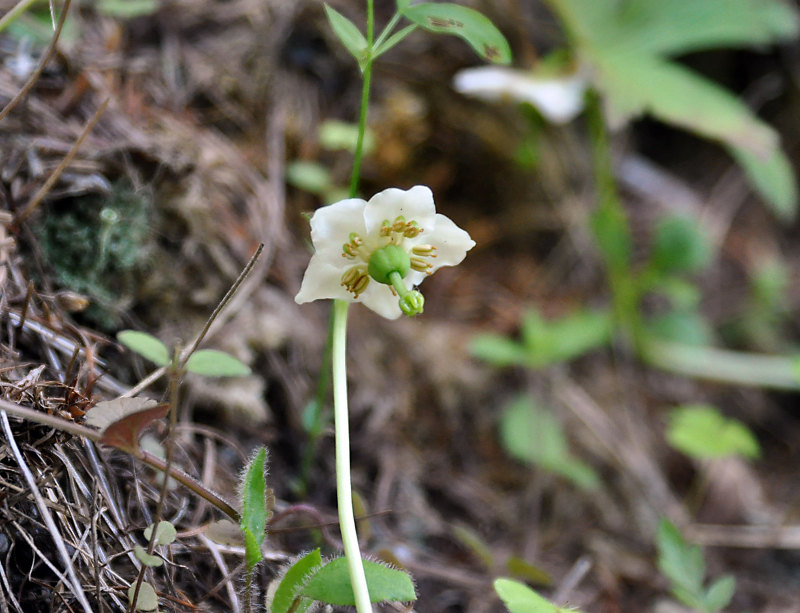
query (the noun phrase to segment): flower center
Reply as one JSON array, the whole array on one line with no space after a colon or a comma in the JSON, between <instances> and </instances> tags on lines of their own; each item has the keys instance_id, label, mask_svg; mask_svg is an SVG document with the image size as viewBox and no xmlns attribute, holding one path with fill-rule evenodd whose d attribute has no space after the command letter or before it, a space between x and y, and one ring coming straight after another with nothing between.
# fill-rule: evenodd
<instances>
[{"instance_id":1,"label":"flower center","mask_svg":"<svg viewBox=\"0 0 800 613\"><path fill-rule=\"evenodd\" d=\"M341 284L356 298L365 291L371 279L389 286L394 294L400 297L399 305L405 314L412 315L422 312L424 301L422 294L415 290L411 291L407 290L403 282L409 271L413 270L430 274L433 265L426 258L436 258L436 246L421 244L406 246L406 239L416 238L424 231L415 220L406 221L404 217L398 216L392 221L386 219L382 223L376 235L365 238L354 232L349 235L349 241L342 246L342 256L348 259L359 261L342 275Z\"/></svg>"}]
</instances>

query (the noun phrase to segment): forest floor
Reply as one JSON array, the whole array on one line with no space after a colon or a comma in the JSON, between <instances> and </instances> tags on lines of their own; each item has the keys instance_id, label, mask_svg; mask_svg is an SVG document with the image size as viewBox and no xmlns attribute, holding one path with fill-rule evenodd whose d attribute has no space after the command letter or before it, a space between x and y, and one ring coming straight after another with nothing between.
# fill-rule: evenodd
<instances>
[{"instance_id":1,"label":"forest floor","mask_svg":"<svg viewBox=\"0 0 800 613\"><path fill-rule=\"evenodd\" d=\"M621 341L547 367L493 366L473 355L473 338L486 332L519 339L521 322L534 309L550 321L579 309L608 307L611 299L606 274L589 228L595 197L585 121L550 127L529 109L466 99L451 88L454 73L477 62L462 40L414 36L376 63L369 123L376 145L365 158L360 192L367 197L387 187L431 186L439 210L469 232L477 244L460 267L443 269L424 283L425 314L390 322L358 305L351 307L348 349L354 484L363 550L411 572L420 598L413 609L426 613L505 611L491 587L495 577L516 576L560 604L593 613L681 611L657 565L656 535L659 519L669 517L689 541L703 546L708 580L732 573L738 583L729 611L770 613L800 611L799 505L800 425L796 393L698 380L648 367ZM308 0L173 0L147 15L122 20L75 1L55 53L20 104L0 122L1 288L0 397L79 425L91 405L125 394L152 370L114 340L119 329L145 330L169 344L190 342L258 247L265 246L255 268L213 327L203 346L228 351L252 367L251 376L226 380L186 376L178 408L176 464L227 500L235 500L238 475L252 451L266 444L275 506L257 579L262 592L286 562L319 545L329 555L339 548L330 406L325 354L330 304L293 302L311 253L307 218L324 200L286 182L304 161L328 169L333 187L347 185L352 154L322 146L318 130L325 120L356 121L360 92L359 73L328 30L321 3ZM159 475L127 454L12 416L0 440L0 612L79 611L54 543L22 471L26 464L73 557L74 571L95 611L122 611L137 565L130 552L153 515L159 493ZM800 262L796 223L781 222L749 191L739 170L715 147L649 121L614 134L615 169L641 258L659 217L680 209L710 231L715 257L692 278L704 319L728 346L767 353L797 352ZM150 572L164 611L235 611L241 604L242 547L208 531L221 512L183 488L170 489L164 513L179 530L167 564ZM798 46L761 54L707 54L687 60L735 86L742 74L780 84L765 109L791 158L800 158ZM746 425L760 442L760 458L690 459L665 440L670 408L708 404ZM501 428L511 406L522 401L551 412L570 452L596 474L597 487L584 487L554 471L513 458ZM0 33L0 107L16 97L51 36L45 4L42 15L20 19L19 28ZM556 24L537 3L507 0L490 13L523 62L560 41ZM753 288L757 270L767 262L780 262L780 303L763 306ZM148 429L148 448L157 450L165 427L159 420ZM334 3L357 20L361 2ZM378 20L386 21L392 2L377 2ZM161 401L163 380L142 393ZM81 138L77 152L64 169L58 167ZM320 408L319 434L309 426ZM519 156L524 135L529 157Z\"/></svg>"}]
</instances>

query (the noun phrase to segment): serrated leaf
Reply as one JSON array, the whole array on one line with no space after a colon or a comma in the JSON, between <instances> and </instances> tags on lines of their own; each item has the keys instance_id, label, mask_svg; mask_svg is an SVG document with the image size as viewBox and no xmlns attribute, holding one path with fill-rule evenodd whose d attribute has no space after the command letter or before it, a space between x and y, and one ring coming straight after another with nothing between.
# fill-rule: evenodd
<instances>
[{"instance_id":1,"label":"serrated leaf","mask_svg":"<svg viewBox=\"0 0 800 613\"><path fill-rule=\"evenodd\" d=\"M499 64L509 64L512 58L509 44L503 35L488 18L473 9L456 4L448 3L436 3L426 2L407 7L401 14L417 25L431 32L449 34L458 36L465 40L483 59Z\"/></svg>"},{"instance_id":2,"label":"serrated leaf","mask_svg":"<svg viewBox=\"0 0 800 613\"><path fill-rule=\"evenodd\" d=\"M736 582L734 577L730 575L719 577L708 589L704 598L705 610L710 613L714 613L723 609L729 604L735 592L736 586Z\"/></svg>"},{"instance_id":3,"label":"serrated leaf","mask_svg":"<svg viewBox=\"0 0 800 613\"><path fill-rule=\"evenodd\" d=\"M204 376L225 377L248 376L251 372L250 368L234 357L226 352L210 349L201 349L193 353L187 361L185 366L187 371Z\"/></svg>"},{"instance_id":4,"label":"serrated leaf","mask_svg":"<svg viewBox=\"0 0 800 613\"><path fill-rule=\"evenodd\" d=\"M732 146L727 149L744 171L749 183L759 194L771 208L775 215L784 221L790 221L794 219L797 213L798 190L797 181L790 162L780 149L776 149L769 155L761 158L745 148Z\"/></svg>"},{"instance_id":5,"label":"serrated leaf","mask_svg":"<svg viewBox=\"0 0 800 613\"><path fill-rule=\"evenodd\" d=\"M144 566L153 567L159 567L163 565L163 559L158 556L148 554L145 548L138 544L134 546L134 555Z\"/></svg>"},{"instance_id":6,"label":"serrated leaf","mask_svg":"<svg viewBox=\"0 0 800 613\"><path fill-rule=\"evenodd\" d=\"M266 483L264 475L266 458L266 450L263 446L252 459L246 472L241 491L242 497L242 506L241 527L245 537L246 558L249 569L255 567L262 559L261 547L266 535L266 524L268 513L266 498Z\"/></svg>"},{"instance_id":7,"label":"serrated leaf","mask_svg":"<svg viewBox=\"0 0 800 613\"><path fill-rule=\"evenodd\" d=\"M141 583L137 599L133 610L142 611L154 611L158 609L158 598L155 589L146 581ZM135 583L130 586L127 593L129 603L133 603L136 583Z\"/></svg>"},{"instance_id":8,"label":"serrated leaf","mask_svg":"<svg viewBox=\"0 0 800 613\"><path fill-rule=\"evenodd\" d=\"M165 344L155 337L149 334L143 332L131 330L123 330L116 335L119 342L135 352L159 366L167 366L170 362L170 355L169 350Z\"/></svg>"},{"instance_id":9,"label":"serrated leaf","mask_svg":"<svg viewBox=\"0 0 800 613\"><path fill-rule=\"evenodd\" d=\"M336 35L348 51L357 61L360 65L364 59L367 48L367 42L363 35L356 25L350 20L327 4L324 7L326 15L333 30Z\"/></svg>"},{"instance_id":10,"label":"serrated leaf","mask_svg":"<svg viewBox=\"0 0 800 613\"><path fill-rule=\"evenodd\" d=\"M495 579L494 585L494 589L506 606L510 613L560 613L564 610L555 606L523 583L511 579L503 578Z\"/></svg>"},{"instance_id":11,"label":"serrated leaf","mask_svg":"<svg viewBox=\"0 0 800 613\"><path fill-rule=\"evenodd\" d=\"M738 420L726 418L713 406L697 404L682 406L674 409L670 414L666 438L670 445L676 449L694 458L717 458L738 455L749 458L757 458L760 454L760 448L757 440L749 428Z\"/></svg>"},{"instance_id":12,"label":"serrated leaf","mask_svg":"<svg viewBox=\"0 0 800 613\"><path fill-rule=\"evenodd\" d=\"M166 520L161 520L158 525L155 541L155 545L168 545L175 541L177 533L175 528L172 523ZM151 523L143 532L145 538L149 543L153 530L153 526Z\"/></svg>"},{"instance_id":13,"label":"serrated leaf","mask_svg":"<svg viewBox=\"0 0 800 613\"><path fill-rule=\"evenodd\" d=\"M500 426L500 437L504 448L510 456L522 462L540 467L567 478L580 487L589 490L599 486L599 479L595 471L589 466L571 456L568 449L566 437L560 424L549 411L538 406L528 396L521 396L507 406L501 415Z\"/></svg>"},{"instance_id":14,"label":"serrated leaf","mask_svg":"<svg viewBox=\"0 0 800 613\"><path fill-rule=\"evenodd\" d=\"M274 594L269 613L287 613L291 610L295 613L304 613L315 602L309 598L306 603L301 601L293 610L292 606L299 597L303 587L309 577L322 567L322 560L319 547L299 559L287 570L280 582Z\"/></svg>"},{"instance_id":15,"label":"serrated leaf","mask_svg":"<svg viewBox=\"0 0 800 613\"><path fill-rule=\"evenodd\" d=\"M341 557L333 560L317 571L304 588L302 594L311 599L339 606L355 606L355 601L346 558ZM364 569L371 603L386 602L408 602L416 600L416 595L411 578L405 572L363 559Z\"/></svg>"}]
</instances>

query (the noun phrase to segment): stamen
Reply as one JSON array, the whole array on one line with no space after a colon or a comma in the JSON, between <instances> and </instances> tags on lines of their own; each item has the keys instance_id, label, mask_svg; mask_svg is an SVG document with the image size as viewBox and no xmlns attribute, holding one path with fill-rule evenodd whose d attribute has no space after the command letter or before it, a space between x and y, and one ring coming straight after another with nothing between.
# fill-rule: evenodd
<instances>
[{"instance_id":1,"label":"stamen","mask_svg":"<svg viewBox=\"0 0 800 613\"><path fill-rule=\"evenodd\" d=\"M410 267L416 271L425 273L430 274L430 270L433 266L432 264L426 261L420 257L411 257L410 260Z\"/></svg>"},{"instance_id":2,"label":"stamen","mask_svg":"<svg viewBox=\"0 0 800 613\"><path fill-rule=\"evenodd\" d=\"M354 266L345 271L341 278L341 285L357 299L361 293L363 293L369 284L370 278L365 267L363 266Z\"/></svg>"},{"instance_id":3,"label":"stamen","mask_svg":"<svg viewBox=\"0 0 800 613\"><path fill-rule=\"evenodd\" d=\"M428 244L419 244L414 246L413 246L411 250L414 255L425 257L436 257L436 247L432 245Z\"/></svg>"}]
</instances>

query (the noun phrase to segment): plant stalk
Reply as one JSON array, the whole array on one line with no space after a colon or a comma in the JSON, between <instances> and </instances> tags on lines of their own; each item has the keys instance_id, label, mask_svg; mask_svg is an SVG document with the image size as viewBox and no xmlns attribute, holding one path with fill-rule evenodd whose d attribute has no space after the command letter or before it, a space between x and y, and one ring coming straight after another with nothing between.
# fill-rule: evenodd
<instances>
[{"instance_id":1,"label":"plant stalk","mask_svg":"<svg viewBox=\"0 0 800 613\"><path fill-rule=\"evenodd\" d=\"M371 613L372 609L357 536L353 505L350 469L350 455L348 401L346 373L346 342L347 318L349 302L334 299L333 309L332 377L333 381L337 493L338 509L341 535L358 613Z\"/></svg>"}]
</instances>

